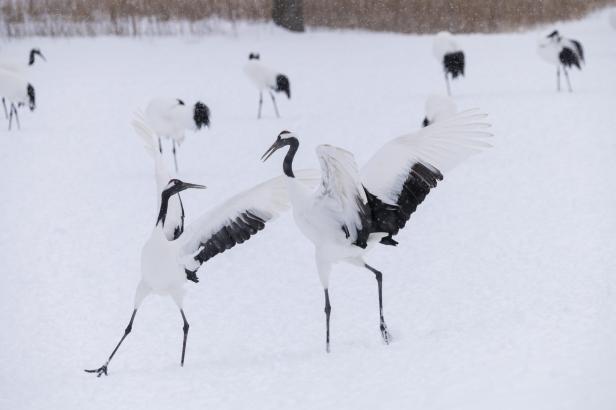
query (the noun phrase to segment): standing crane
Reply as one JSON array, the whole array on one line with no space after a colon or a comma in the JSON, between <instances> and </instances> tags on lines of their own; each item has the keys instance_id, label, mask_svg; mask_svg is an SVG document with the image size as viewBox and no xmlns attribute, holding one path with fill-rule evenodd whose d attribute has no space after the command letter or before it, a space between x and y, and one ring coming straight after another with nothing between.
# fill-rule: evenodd
<instances>
[{"instance_id":1,"label":"standing crane","mask_svg":"<svg viewBox=\"0 0 616 410\"><path fill-rule=\"evenodd\" d=\"M0 59L0 69L14 74L20 77L26 77L27 69L33 66L36 60L36 56L41 56L39 57L45 61L47 60L42 53L39 48L34 48L30 50L27 65L21 61L17 61L4 59ZM9 115L6 104L5 97L2 97L2 101L5 115L5 118L9 119Z\"/></svg>"},{"instance_id":2,"label":"standing crane","mask_svg":"<svg viewBox=\"0 0 616 410\"><path fill-rule=\"evenodd\" d=\"M451 76L452 80L465 75L465 54L454 39L451 33L444 31L439 33L434 37L433 50L435 56L443 68L446 82L447 91L448 95L451 95L449 76Z\"/></svg>"},{"instance_id":3,"label":"standing crane","mask_svg":"<svg viewBox=\"0 0 616 410\"><path fill-rule=\"evenodd\" d=\"M268 91L272 101L275 111L277 117L280 117L274 93L277 92L283 92L289 99L291 98L290 83L288 77L264 65L260 61L260 55L257 53L250 53L248 61L244 68L245 73L259 92L259 99L258 114L257 118L260 119L261 115L263 99L263 91Z\"/></svg>"},{"instance_id":4,"label":"standing crane","mask_svg":"<svg viewBox=\"0 0 616 410\"><path fill-rule=\"evenodd\" d=\"M388 344L391 338L383 315L382 273L365 261L364 255L378 243L393 246L399 244L393 238L404 226L418 206L443 177L442 173L450 169L462 160L490 146L485 139L492 135L484 131L488 124L480 122L486 116L471 109L410 134L393 139L380 148L359 172L352 153L341 148L329 145L318 145L316 152L321 168L321 187L313 192L297 181L293 169L293 161L299 147L298 135L285 130L281 132L275 141L262 157L263 161L267 160L274 152L284 147L289 147L283 161L283 171L286 178L295 221L301 231L315 245L315 261L320 281L324 290L326 323L326 351L330 352L330 309L329 280L332 266L339 262L346 262L374 273L377 282L380 320L379 326L383 341Z\"/></svg>"},{"instance_id":5,"label":"standing crane","mask_svg":"<svg viewBox=\"0 0 616 410\"><path fill-rule=\"evenodd\" d=\"M557 91L561 92L560 76L561 66L567 82L569 92L572 92L568 71L574 66L581 70L581 64L585 62L584 57L584 53L582 45L579 41L562 37L556 29L539 43L538 53L547 62L556 66L557 70Z\"/></svg>"},{"instance_id":6,"label":"standing crane","mask_svg":"<svg viewBox=\"0 0 616 410\"><path fill-rule=\"evenodd\" d=\"M172 149L176 173L178 170L178 165L176 151L176 144L181 145L185 138L186 129L196 131L201 129L202 127L210 125L210 109L203 103L198 101L191 107L186 105L183 100L171 98L153 98L146 107L145 115L148 124L158 136L158 147L161 155L163 151L162 148L161 137L172 139Z\"/></svg>"},{"instance_id":7,"label":"standing crane","mask_svg":"<svg viewBox=\"0 0 616 410\"><path fill-rule=\"evenodd\" d=\"M100 368L85 370L98 376L107 375L109 364L125 339L130 334L136 314L144 299L151 294L165 295L170 296L180 311L183 323L182 351L180 365L184 363L189 325L183 307L185 292L184 286L188 279L198 283L197 270L209 259L248 240L262 230L271 221L287 209L289 201L284 177L277 177L238 194L221 203L207 212L177 236L168 234L175 231L178 216L170 205L170 199L187 189L203 189L205 186L184 182L175 178L169 180L160 192L159 209L154 228L142 249L141 258L141 277L135 292L132 314L123 335L104 364ZM154 145L154 133L140 117L133 121L135 129L145 142L146 150L154 157L160 156ZM160 157L154 161L158 180L161 161ZM299 176L301 180L310 183L312 179ZM168 230L169 223L172 229Z\"/></svg>"}]
</instances>

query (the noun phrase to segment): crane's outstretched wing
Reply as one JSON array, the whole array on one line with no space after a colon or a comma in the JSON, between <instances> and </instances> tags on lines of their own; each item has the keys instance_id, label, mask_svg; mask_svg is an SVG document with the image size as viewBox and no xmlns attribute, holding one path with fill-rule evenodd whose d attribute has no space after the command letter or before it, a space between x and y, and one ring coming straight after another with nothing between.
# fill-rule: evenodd
<instances>
[{"instance_id":1,"label":"crane's outstretched wing","mask_svg":"<svg viewBox=\"0 0 616 410\"><path fill-rule=\"evenodd\" d=\"M154 142L155 138L155 133L147 124L142 112L136 112L133 119L132 124L137 134L141 139L144 145L146 152L151 156L154 161L156 185L157 185L157 208L160 208L161 194L171 178L171 176L163 161L161 154L157 149ZM174 240L183 234L185 214L180 194L169 197L167 215L163 229L165 235L168 240Z\"/></svg>"},{"instance_id":2,"label":"crane's outstretched wing","mask_svg":"<svg viewBox=\"0 0 616 410\"><path fill-rule=\"evenodd\" d=\"M367 197L362 185L356 163L352 153L340 148L329 145L319 145L316 150L321 167L321 185L317 195L317 200L319 205L330 212L331 216L340 223L340 228L355 245L365 248L370 230L369 210L367 206Z\"/></svg>"},{"instance_id":3,"label":"crane's outstretched wing","mask_svg":"<svg viewBox=\"0 0 616 410\"><path fill-rule=\"evenodd\" d=\"M207 212L194 222L188 225L184 234L181 238L183 242L182 246L183 262L189 276L193 275L203 263L222 252L246 241L263 229L267 224L289 208L286 176L280 176L264 182L252 188L235 195ZM301 170L296 172L296 178L310 187L314 187L318 182L318 172L313 170Z\"/></svg>"},{"instance_id":4,"label":"crane's outstretched wing","mask_svg":"<svg viewBox=\"0 0 616 410\"><path fill-rule=\"evenodd\" d=\"M390 141L379 149L361 170L363 180L372 214L373 223L372 232L388 232L389 236L380 241L395 246L396 242L390 237L404 227L409 218L430 191L443 177L442 172L446 172L470 156L490 146L485 140L492 135L484 130L490 125L481 121L487 116L475 110L467 110L411 134L407 134Z\"/></svg>"}]
</instances>

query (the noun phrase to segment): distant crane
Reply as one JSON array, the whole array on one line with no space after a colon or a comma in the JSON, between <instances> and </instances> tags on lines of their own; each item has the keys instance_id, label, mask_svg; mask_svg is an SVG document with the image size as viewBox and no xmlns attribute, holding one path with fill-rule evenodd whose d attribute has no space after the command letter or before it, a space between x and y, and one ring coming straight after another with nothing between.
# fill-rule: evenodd
<instances>
[{"instance_id":1,"label":"distant crane","mask_svg":"<svg viewBox=\"0 0 616 410\"><path fill-rule=\"evenodd\" d=\"M275 111L277 117L280 117L275 98L274 92L283 92L290 99L291 95L289 78L285 75L274 70L264 65L260 61L260 55L257 53L250 53L248 61L244 68L244 71L253 84L259 90L259 99L258 114L257 118L260 119L261 117L263 98L263 91L268 91L270 95Z\"/></svg>"},{"instance_id":2,"label":"distant crane","mask_svg":"<svg viewBox=\"0 0 616 410\"><path fill-rule=\"evenodd\" d=\"M29 82L19 75L15 73L0 69L0 96L2 96L3 102L7 99L10 103L10 112L7 112L6 104L5 106L4 104L5 114L9 121L8 128L11 131L13 115L14 115L19 129L20 125L18 114L18 108L26 104L32 112L36 108L35 97L35 89Z\"/></svg>"},{"instance_id":3,"label":"distant crane","mask_svg":"<svg viewBox=\"0 0 616 410\"><path fill-rule=\"evenodd\" d=\"M196 131L201 129L202 127L210 125L210 109L203 103L198 101L191 107L186 105L184 101L180 99L170 98L154 98L149 103L146 108L145 114L147 123L154 131L158 137L158 145L160 153L162 154L162 148L161 137L172 139L172 149L176 173L178 170L178 164L176 150L176 144L181 145L185 138L186 129Z\"/></svg>"},{"instance_id":4,"label":"distant crane","mask_svg":"<svg viewBox=\"0 0 616 410\"><path fill-rule=\"evenodd\" d=\"M584 57L584 53L582 45L579 41L562 37L556 29L539 43L539 55L546 61L557 66L557 91L561 91L560 76L561 66L567 82L569 92L572 92L572 89L568 73L568 69L570 69L574 66L581 70L581 64L585 62Z\"/></svg>"},{"instance_id":5,"label":"distant crane","mask_svg":"<svg viewBox=\"0 0 616 410\"><path fill-rule=\"evenodd\" d=\"M436 58L443 67L448 95L451 95L449 76L453 79L455 79L465 74L465 54L454 39L451 33L444 31L439 33L434 37L433 47L433 51Z\"/></svg>"},{"instance_id":6,"label":"distant crane","mask_svg":"<svg viewBox=\"0 0 616 410\"><path fill-rule=\"evenodd\" d=\"M322 179L319 190L312 192L296 180L293 168L293 161L299 146L298 135L285 130L281 132L275 141L262 157L263 162L279 149L289 147L283 162L283 171L288 181L288 188L295 221L301 231L315 245L315 260L319 278L324 289L326 324L326 352L330 351L330 318L331 308L329 290L329 276L334 263L344 262L367 269L375 275L378 287L380 330L383 340L387 345L390 341L390 335L383 314L382 273L365 262L364 256L368 250L378 243L395 246L398 242L392 239L404 226L418 206L443 177L442 173L469 156L491 146L484 140L492 135L482 130L490 125L480 122L485 116L475 111L466 111L424 128L412 134L404 135L388 142L377 151L360 172L351 153L341 148L329 145L321 145L315 150L321 166Z\"/></svg>"},{"instance_id":7,"label":"distant crane","mask_svg":"<svg viewBox=\"0 0 616 410\"><path fill-rule=\"evenodd\" d=\"M0 69L14 74L20 77L25 78L27 73L27 69L35 64L36 56L40 56L45 62L47 60L42 53L39 48L34 48L30 50L28 61L27 64L25 62L5 59L0 59ZM8 120L9 115L7 110L5 98L2 96L2 101L4 109L5 116Z\"/></svg>"},{"instance_id":8,"label":"distant crane","mask_svg":"<svg viewBox=\"0 0 616 410\"><path fill-rule=\"evenodd\" d=\"M447 96L435 95L430 95L427 99L425 105L425 112L426 114L421 126L425 127L435 122L443 120L452 116L458 111L454 100Z\"/></svg>"},{"instance_id":9,"label":"distant crane","mask_svg":"<svg viewBox=\"0 0 616 410\"><path fill-rule=\"evenodd\" d=\"M170 206L170 200L181 191L192 188L205 188L204 186L185 182L174 178L168 181L160 191L159 210L154 229L142 250L141 259L141 277L135 293L133 310L128 324L123 335L104 364L99 368L85 371L99 376L107 375L109 364L122 343L131 331L137 311L145 298L152 294L167 295L171 297L180 311L183 322L183 335L181 359L181 367L184 363L189 325L183 309L183 302L185 293L184 286L187 280L198 282L196 272L202 264L220 253L246 241L263 229L266 224L288 208L288 196L286 190L286 182L283 177L277 177L238 194L223 202L206 213L179 235L170 237L166 226L171 222L172 228L177 224L177 207L174 212ZM155 159L155 167L158 181L162 162L154 146L154 131L148 127L142 118L136 118L133 124L138 134L144 140L146 149ZM302 179L308 183L311 179Z\"/></svg>"}]
</instances>

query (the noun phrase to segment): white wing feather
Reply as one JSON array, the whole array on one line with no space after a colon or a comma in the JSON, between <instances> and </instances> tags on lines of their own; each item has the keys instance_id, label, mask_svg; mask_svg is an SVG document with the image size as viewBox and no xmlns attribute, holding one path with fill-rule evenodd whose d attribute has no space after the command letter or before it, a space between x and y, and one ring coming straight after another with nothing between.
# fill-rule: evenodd
<instances>
[{"instance_id":1,"label":"white wing feather","mask_svg":"<svg viewBox=\"0 0 616 410\"><path fill-rule=\"evenodd\" d=\"M329 145L319 145L316 151L321 166L322 176L321 186L316 198L319 204L323 209L327 210L340 222L341 226L346 226L351 240L356 240L357 230L361 230L362 226L361 217L361 204L365 204L367 200L361 181L358 169L353 154L343 149Z\"/></svg>"},{"instance_id":2,"label":"white wing feather","mask_svg":"<svg viewBox=\"0 0 616 410\"><path fill-rule=\"evenodd\" d=\"M399 194L413 164L419 162L433 170L437 169L443 173L451 169L470 156L480 152L484 149L491 146L486 140L493 135L483 130L491 125L481 122L487 116L474 109L462 112L420 130L414 133L401 136L392 140L380 148L364 166L361 171L362 179L367 190L389 204L396 204Z\"/></svg>"}]
</instances>

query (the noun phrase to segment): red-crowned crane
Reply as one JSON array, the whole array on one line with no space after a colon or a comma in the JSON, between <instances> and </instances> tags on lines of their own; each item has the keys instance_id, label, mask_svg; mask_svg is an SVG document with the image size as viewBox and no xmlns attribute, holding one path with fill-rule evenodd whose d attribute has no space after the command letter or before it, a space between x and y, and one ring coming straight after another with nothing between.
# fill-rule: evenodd
<instances>
[{"instance_id":1,"label":"red-crowned crane","mask_svg":"<svg viewBox=\"0 0 616 410\"><path fill-rule=\"evenodd\" d=\"M244 71L254 86L258 89L259 93L258 119L261 118L262 105L263 101L263 91L268 91L270 95L275 111L277 117L280 117L275 98L274 92L283 92L290 100L291 94L289 78L284 74L278 72L262 64L258 53L250 53L248 61L244 68Z\"/></svg>"},{"instance_id":2,"label":"red-crowned crane","mask_svg":"<svg viewBox=\"0 0 616 410\"><path fill-rule=\"evenodd\" d=\"M565 38L561 36L559 32L555 30L539 43L538 53L546 61L556 66L557 70L557 91L561 91L560 78L560 72L562 67L567 83L569 92L572 92L568 71L574 66L581 70L581 64L585 62L584 57L584 53L582 45L579 41Z\"/></svg>"},{"instance_id":3,"label":"red-crowned crane","mask_svg":"<svg viewBox=\"0 0 616 410\"><path fill-rule=\"evenodd\" d=\"M158 213L153 231L141 250L141 277L135 292L132 314L123 335L104 364L99 368L85 371L100 376L107 375L109 364L122 343L131 331L137 311L146 297L153 294L170 296L179 309L183 323L183 337L180 365L184 364L189 326L183 307L185 292L184 286L188 280L199 282L196 273L203 263L217 255L246 241L263 229L272 220L288 208L288 195L286 189L286 180L282 177L277 177L238 194L224 201L204 214L199 219L177 235L175 233L179 218L179 206L171 207L169 202L182 191L191 188L206 188L203 186L185 182L175 178L169 180L159 192ZM137 132L145 142L146 149L155 159L155 167L158 181L161 175L160 168L162 163L154 143L154 133L141 118L136 118L133 124ZM315 182L306 174L306 178L299 178L307 184ZM183 226L183 209L181 215Z\"/></svg>"},{"instance_id":4,"label":"red-crowned crane","mask_svg":"<svg viewBox=\"0 0 616 410\"><path fill-rule=\"evenodd\" d=\"M326 352L330 351L330 309L329 280L332 266L339 262L345 262L368 270L375 275L378 287L380 330L384 343L389 344L390 337L383 314L382 273L367 263L364 258L368 250L379 244L398 245L393 238L404 226L418 206L443 177L442 172L446 172L462 160L490 146L485 140L492 135L483 130L490 125L480 122L486 116L471 109L410 134L401 136L387 143L379 149L359 172L352 153L341 148L329 145L321 145L315 150L321 166L321 185L314 193L294 177L293 161L299 146L299 139L293 132L282 131L261 159L265 161L278 149L289 147L283 162L283 171L286 178L295 221L302 233L314 244L316 268L324 291L326 322Z\"/></svg>"}]
</instances>

